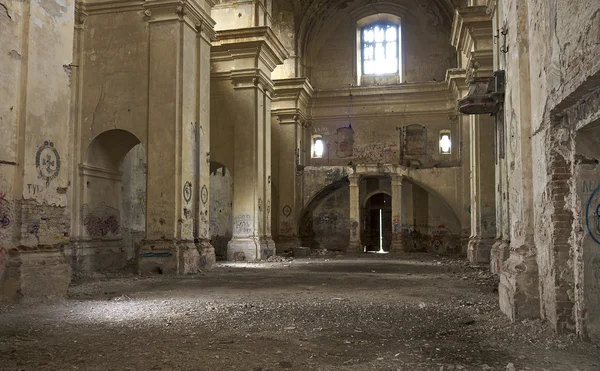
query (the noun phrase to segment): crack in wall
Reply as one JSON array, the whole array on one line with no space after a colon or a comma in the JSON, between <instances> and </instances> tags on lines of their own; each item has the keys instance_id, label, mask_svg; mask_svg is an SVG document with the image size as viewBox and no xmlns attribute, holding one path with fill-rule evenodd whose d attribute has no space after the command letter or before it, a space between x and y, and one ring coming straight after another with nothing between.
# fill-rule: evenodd
<instances>
[{"instance_id":1,"label":"crack in wall","mask_svg":"<svg viewBox=\"0 0 600 371\"><path fill-rule=\"evenodd\" d=\"M0 3L0 7L4 8L5 11L7 16L10 19L8 20L12 20L12 18L7 7L7 6L2 3Z\"/></svg>"}]
</instances>

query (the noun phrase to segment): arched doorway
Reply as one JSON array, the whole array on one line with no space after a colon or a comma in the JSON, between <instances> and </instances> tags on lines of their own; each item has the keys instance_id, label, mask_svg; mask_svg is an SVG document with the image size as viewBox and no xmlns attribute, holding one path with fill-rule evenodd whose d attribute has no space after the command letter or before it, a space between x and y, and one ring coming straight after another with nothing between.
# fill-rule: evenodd
<instances>
[{"instance_id":1,"label":"arched doorway","mask_svg":"<svg viewBox=\"0 0 600 371\"><path fill-rule=\"evenodd\" d=\"M392 201L391 196L383 192L372 194L366 201L363 214L363 243L366 247L367 252L389 252L391 244L392 232Z\"/></svg>"},{"instance_id":2,"label":"arched doorway","mask_svg":"<svg viewBox=\"0 0 600 371\"><path fill-rule=\"evenodd\" d=\"M77 250L73 257L73 265L76 270L91 271L121 269L128 265L135 267L141 242L145 236L146 224L146 153L139 139L128 131L115 129L104 132L92 140L86 153L84 162L79 166L80 188L79 199L81 207L79 211L79 222L77 226Z\"/></svg>"}]
</instances>

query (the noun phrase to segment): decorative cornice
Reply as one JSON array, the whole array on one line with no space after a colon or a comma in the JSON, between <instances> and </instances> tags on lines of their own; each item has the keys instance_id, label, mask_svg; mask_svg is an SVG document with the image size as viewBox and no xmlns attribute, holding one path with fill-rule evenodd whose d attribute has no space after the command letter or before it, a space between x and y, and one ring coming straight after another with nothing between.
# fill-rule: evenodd
<instances>
[{"instance_id":1,"label":"decorative cornice","mask_svg":"<svg viewBox=\"0 0 600 371\"><path fill-rule=\"evenodd\" d=\"M497 10L497 8L498 0L487 0L487 5L486 3L487 8L486 13L491 17L493 17L495 14Z\"/></svg>"},{"instance_id":2,"label":"decorative cornice","mask_svg":"<svg viewBox=\"0 0 600 371\"><path fill-rule=\"evenodd\" d=\"M144 10L144 6L145 0L108 0L104 1L78 1L79 7L89 15L105 14L110 13L117 13L133 11L140 11Z\"/></svg>"},{"instance_id":3,"label":"decorative cornice","mask_svg":"<svg viewBox=\"0 0 600 371\"><path fill-rule=\"evenodd\" d=\"M84 10L84 5L81 1L77 1L75 4L75 8L74 12L75 18L75 26L78 27L83 27L83 26L88 15Z\"/></svg>"},{"instance_id":4,"label":"decorative cornice","mask_svg":"<svg viewBox=\"0 0 600 371\"><path fill-rule=\"evenodd\" d=\"M310 103L312 97L314 93L314 89L307 78L292 78L290 79L284 79L274 80L273 110L290 109L298 109L305 112Z\"/></svg>"},{"instance_id":5,"label":"decorative cornice","mask_svg":"<svg viewBox=\"0 0 600 371\"><path fill-rule=\"evenodd\" d=\"M463 97L467 93L468 87L467 78L467 74L465 69L460 69L456 68L447 70L446 75L446 80L449 92L450 91L455 99L459 99Z\"/></svg>"},{"instance_id":6,"label":"decorative cornice","mask_svg":"<svg viewBox=\"0 0 600 371\"><path fill-rule=\"evenodd\" d=\"M213 42L212 57L213 62L233 61L243 59L254 58L255 62L253 67L259 68L258 62L261 62L272 72L277 65L281 64L289 57L289 53L275 34L270 27L263 26L230 30L216 31L216 41Z\"/></svg>"},{"instance_id":7,"label":"decorative cornice","mask_svg":"<svg viewBox=\"0 0 600 371\"><path fill-rule=\"evenodd\" d=\"M244 70L234 70L230 72L230 77L231 81L234 86L234 89L238 89L257 88L266 93L272 95L274 90L273 83L270 78L263 70L259 69L248 69Z\"/></svg>"},{"instance_id":8,"label":"decorative cornice","mask_svg":"<svg viewBox=\"0 0 600 371\"><path fill-rule=\"evenodd\" d=\"M451 40L451 44L460 52L467 54L472 46L472 41L479 36L493 36L492 24L492 20L490 16L487 12L487 6L484 5L480 6L474 6L463 8L456 10L452 29Z\"/></svg>"},{"instance_id":9,"label":"decorative cornice","mask_svg":"<svg viewBox=\"0 0 600 371\"><path fill-rule=\"evenodd\" d=\"M199 32L205 32L212 39L214 34L212 30L215 26L215 22L205 10L200 5L197 0L146 0L144 4L145 13L149 22L160 22L176 20L185 21L192 28Z\"/></svg>"}]
</instances>

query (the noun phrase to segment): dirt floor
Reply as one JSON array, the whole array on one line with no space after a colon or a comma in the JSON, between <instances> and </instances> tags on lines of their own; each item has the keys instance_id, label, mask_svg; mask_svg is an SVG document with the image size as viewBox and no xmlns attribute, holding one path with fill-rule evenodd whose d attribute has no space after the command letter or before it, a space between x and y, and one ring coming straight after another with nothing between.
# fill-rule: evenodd
<instances>
[{"instance_id":1,"label":"dirt floor","mask_svg":"<svg viewBox=\"0 0 600 371\"><path fill-rule=\"evenodd\" d=\"M405 370L600 370L600 352L598 347L565 335L556 335L542 321L528 321L511 324L498 310L495 278L483 268L469 267L464 261L423 255L365 255L358 258L338 256L266 263L219 264L213 271L193 277L141 277L133 275L99 275L75 278L70 291L70 298L62 302L0 308L0 370L6 370Z\"/></svg>"}]
</instances>

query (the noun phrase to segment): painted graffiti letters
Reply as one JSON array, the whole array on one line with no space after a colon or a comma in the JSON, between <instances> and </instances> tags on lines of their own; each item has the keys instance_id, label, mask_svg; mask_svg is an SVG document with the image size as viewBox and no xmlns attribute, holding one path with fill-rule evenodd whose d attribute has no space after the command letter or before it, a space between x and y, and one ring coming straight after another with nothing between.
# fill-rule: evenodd
<instances>
[{"instance_id":1,"label":"painted graffiti letters","mask_svg":"<svg viewBox=\"0 0 600 371\"><path fill-rule=\"evenodd\" d=\"M40 193L42 190L41 186L33 184L28 184L28 191L30 195L34 195Z\"/></svg>"},{"instance_id":2,"label":"painted graffiti letters","mask_svg":"<svg viewBox=\"0 0 600 371\"><path fill-rule=\"evenodd\" d=\"M243 214L241 215L237 215L234 219L234 233L239 236L240 235L251 235L253 232L253 220L251 216L247 214Z\"/></svg>"},{"instance_id":3,"label":"painted graffiti letters","mask_svg":"<svg viewBox=\"0 0 600 371\"><path fill-rule=\"evenodd\" d=\"M54 143L47 141L45 141L43 145L39 148L36 154L35 161L36 168L40 177L45 180L47 184L52 180L57 177L60 171L61 162L60 161L60 157L58 151L54 147Z\"/></svg>"},{"instance_id":4,"label":"painted graffiti letters","mask_svg":"<svg viewBox=\"0 0 600 371\"><path fill-rule=\"evenodd\" d=\"M90 237L104 237L110 234L117 235L120 233L120 228L119 211L106 205L103 203L91 211L87 205L84 205L82 214L83 218L83 224L86 228Z\"/></svg>"}]
</instances>

